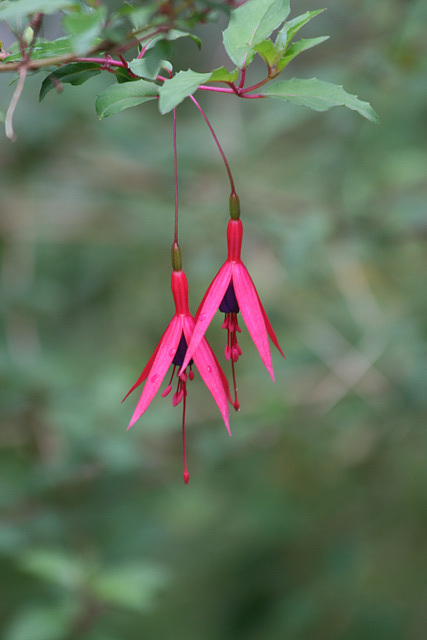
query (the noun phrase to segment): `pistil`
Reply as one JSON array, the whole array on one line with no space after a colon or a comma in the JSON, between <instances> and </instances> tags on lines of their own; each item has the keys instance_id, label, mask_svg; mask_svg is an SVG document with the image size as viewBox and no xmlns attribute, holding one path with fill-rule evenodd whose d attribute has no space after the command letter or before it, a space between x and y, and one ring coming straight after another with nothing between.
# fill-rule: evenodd
<instances>
[{"instance_id":1,"label":"pistil","mask_svg":"<svg viewBox=\"0 0 427 640\"><path fill-rule=\"evenodd\" d=\"M239 311L239 307L234 289L233 282L231 281L220 305L219 310L225 313L225 317L222 328L227 330L227 343L225 349L225 359L231 361L232 372L234 391L234 399L233 406L237 412L240 407L237 395L237 386L234 366L242 352L237 340L237 332L241 332L238 322L237 315Z\"/></svg>"},{"instance_id":2,"label":"pistil","mask_svg":"<svg viewBox=\"0 0 427 640\"><path fill-rule=\"evenodd\" d=\"M183 400L182 434L183 440L184 474L183 475L185 484L188 484L189 478L189 473L187 467L185 436L185 423L186 405L187 387L186 389L187 380L194 380L194 373L192 369L193 360L190 360L189 367L189 371L188 376L186 368L184 371L177 375L178 379L176 391L172 398L172 403L175 408ZM174 356L172 363L174 365L169 383L164 390L161 397L166 397L172 391L172 381L177 367L181 367L184 360L187 349L187 344L183 333Z\"/></svg>"}]
</instances>

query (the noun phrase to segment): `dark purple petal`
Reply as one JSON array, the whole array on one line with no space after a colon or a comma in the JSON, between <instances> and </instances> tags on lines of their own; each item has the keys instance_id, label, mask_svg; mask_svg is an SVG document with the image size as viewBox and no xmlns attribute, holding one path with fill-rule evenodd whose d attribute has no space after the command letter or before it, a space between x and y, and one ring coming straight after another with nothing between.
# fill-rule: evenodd
<instances>
[{"instance_id":1,"label":"dark purple petal","mask_svg":"<svg viewBox=\"0 0 427 640\"><path fill-rule=\"evenodd\" d=\"M234 287L233 285L233 281L231 280L226 292L219 307L219 310L224 313L239 313L239 307L235 293Z\"/></svg>"},{"instance_id":2,"label":"dark purple petal","mask_svg":"<svg viewBox=\"0 0 427 640\"><path fill-rule=\"evenodd\" d=\"M183 363L188 347L184 334L182 334L178 347L172 362L175 365L181 367ZM193 360L190 360L189 364L190 366L193 364Z\"/></svg>"}]
</instances>

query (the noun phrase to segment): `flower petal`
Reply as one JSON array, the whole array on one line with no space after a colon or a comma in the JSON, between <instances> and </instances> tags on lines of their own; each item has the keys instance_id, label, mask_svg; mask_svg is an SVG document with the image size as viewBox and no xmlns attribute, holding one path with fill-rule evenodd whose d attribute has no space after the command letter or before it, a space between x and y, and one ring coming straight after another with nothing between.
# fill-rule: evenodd
<instances>
[{"instance_id":1,"label":"flower petal","mask_svg":"<svg viewBox=\"0 0 427 640\"><path fill-rule=\"evenodd\" d=\"M149 373L158 351L164 335L166 331L165 331L160 340L149 360L143 370L141 374L135 383L130 389L125 396L121 402L123 402L133 390L139 386L147 377Z\"/></svg>"},{"instance_id":2,"label":"flower petal","mask_svg":"<svg viewBox=\"0 0 427 640\"><path fill-rule=\"evenodd\" d=\"M256 291L258 299L263 316L268 334L270 337L273 343L279 351L286 360L286 358L278 342L278 340L270 322L266 312L259 297L258 291Z\"/></svg>"},{"instance_id":3,"label":"flower petal","mask_svg":"<svg viewBox=\"0 0 427 640\"><path fill-rule=\"evenodd\" d=\"M214 278L205 295L203 305L199 307L197 319L191 339L188 344L187 353L180 371L181 372L185 369L194 353L201 341L213 317L218 309L224 295L226 291L231 278L231 272L232 266L230 262L225 262Z\"/></svg>"},{"instance_id":4,"label":"flower petal","mask_svg":"<svg viewBox=\"0 0 427 640\"><path fill-rule=\"evenodd\" d=\"M260 304L259 298L254 284L246 268L243 263L235 263L233 266L233 273L232 278L236 296L244 322L253 341L259 352L260 356L272 379L274 382L274 375L266 326Z\"/></svg>"},{"instance_id":5,"label":"flower petal","mask_svg":"<svg viewBox=\"0 0 427 640\"><path fill-rule=\"evenodd\" d=\"M229 397L228 383L206 339L202 338L194 352L192 357L201 377L211 393L220 411L229 434L231 436L229 421L229 415L228 400L226 390L227 387ZM183 323L184 329L184 336L188 342L194 329L195 324L192 316L186 316Z\"/></svg>"},{"instance_id":6,"label":"flower petal","mask_svg":"<svg viewBox=\"0 0 427 640\"><path fill-rule=\"evenodd\" d=\"M224 390L227 398L230 403L233 404L233 400L232 400L229 388L229 385L227 377L220 365L216 356L212 348L207 340L205 339L208 346L216 364L222 381Z\"/></svg>"},{"instance_id":7,"label":"flower petal","mask_svg":"<svg viewBox=\"0 0 427 640\"><path fill-rule=\"evenodd\" d=\"M181 337L183 328L182 317L174 315L158 345L158 349L142 393L128 427L128 429L138 420L148 407L158 390L171 364Z\"/></svg>"}]
</instances>

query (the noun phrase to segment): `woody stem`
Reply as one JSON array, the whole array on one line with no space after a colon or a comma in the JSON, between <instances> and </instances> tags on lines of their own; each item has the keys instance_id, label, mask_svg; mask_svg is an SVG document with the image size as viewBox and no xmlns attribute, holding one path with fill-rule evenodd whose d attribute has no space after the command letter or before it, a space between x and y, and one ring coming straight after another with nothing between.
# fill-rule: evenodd
<instances>
[{"instance_id":1,"label":"woody stem","mask_svg":"<svg viewBox=\"0 0 427 640\"><path fill-rule=\"evenodd\" d=\"M231 194L235 194L235 187L233 178L230 167L224 152L211 124L202 108L193 95L188 96L193 102L200 112L206 123L212 135L220 153L224 163L228 176L230 183L231 190Z\"/></svg>"}]
</instances>

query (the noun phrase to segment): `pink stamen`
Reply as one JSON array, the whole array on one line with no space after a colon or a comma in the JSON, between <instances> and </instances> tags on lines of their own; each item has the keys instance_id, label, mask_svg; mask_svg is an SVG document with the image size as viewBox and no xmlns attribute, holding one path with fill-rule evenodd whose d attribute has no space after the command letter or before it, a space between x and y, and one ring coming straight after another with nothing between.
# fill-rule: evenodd
<instances>
[{"instance_id":1,"label":"pink stamen","mask_svg":"<svg viewBox=\"0 0 427 640\"><path fill-rule=\"evenodd\" d=\"M163 396L161 397L166 397L170 393L172 389L172 385L170 383L164 390L161 395Z\"/></svg>"},{"instance_id":2,"label":"pink stamen","mask_svg":"<svg viewBox=\"0 0 427 640\"><path fill-rule=\"evenodd\" d=\"M176 365L174 365L172 373L168 384L162 394L161 393L162 397L166 397L169 394L172 389L172 380L175 373L176 367Z\"/></svg>"}]
</instances>

